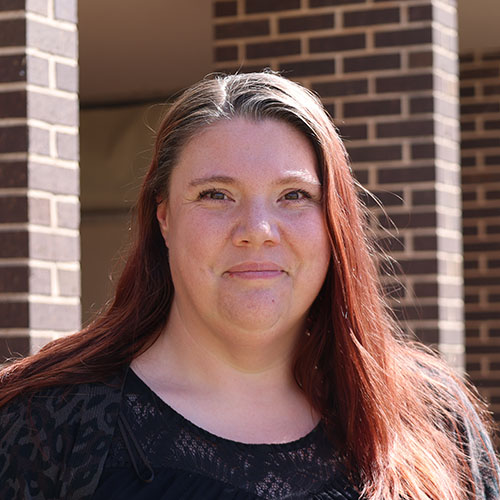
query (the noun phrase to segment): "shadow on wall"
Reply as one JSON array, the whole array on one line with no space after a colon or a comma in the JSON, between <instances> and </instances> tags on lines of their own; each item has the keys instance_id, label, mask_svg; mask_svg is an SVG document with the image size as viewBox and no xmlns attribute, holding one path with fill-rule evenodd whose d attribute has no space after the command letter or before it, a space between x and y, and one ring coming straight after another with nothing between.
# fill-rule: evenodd
<instances>
[{"instance_id":1,"label":"shadow on wall","mask_svg":"<svg viewBox=\"0 0 500 500\"><path fill-rule=\"evenodd\" d=\"M128 240L128 232L131 209L135 201L142 178L149 164L154 138L154 131L165 108L165 105L140 105L117 107L103 107L81 110L80 118L81 156L81 242L82 292L82 319L84 326L96 314L110 297L113 288L112 279L117 276L123 264L124 251Z\"/></svg>"}]
</instances>

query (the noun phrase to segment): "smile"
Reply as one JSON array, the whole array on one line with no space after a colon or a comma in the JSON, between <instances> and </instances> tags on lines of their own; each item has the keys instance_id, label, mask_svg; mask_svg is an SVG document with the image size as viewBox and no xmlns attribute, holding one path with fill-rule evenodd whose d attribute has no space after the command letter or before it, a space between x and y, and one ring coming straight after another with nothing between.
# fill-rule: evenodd
<instances>
[{"instance_id":1,"label":"smile","mask_svg":"<svg viewBox=\"0 0 500 500\"><path fill-rule=\"evenodd\" d=\"M268 262L246 262L233 266L223 274L229 277L250 280L274 279L282 276L286 273L281 267L274 263Z\"/></svg>"}]
</instances>

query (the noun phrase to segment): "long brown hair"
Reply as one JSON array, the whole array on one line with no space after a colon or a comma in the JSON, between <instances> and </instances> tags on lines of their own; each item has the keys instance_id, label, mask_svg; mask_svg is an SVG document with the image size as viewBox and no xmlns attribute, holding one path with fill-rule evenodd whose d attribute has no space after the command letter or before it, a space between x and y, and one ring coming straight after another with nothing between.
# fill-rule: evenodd
<instances>
[{"instance_id":1,"label":"long brown hair","mask_svg":"<svg viewBox=\"0 0 500 500\"><path fill-rule=\"evenodd\" d=\"M214 76L193 86L171 105L158 131L152 161L142 187L135 214L135 235L125 267L117 284L114 299L95 321L78 333L53 341L28 358L16 360L3 370L1 378L0 406L22 393L53 385L100 381L128 364L155 341L166 324L174 292L166 249L155 217L158 200L168 196L170 175L182 148L191 137L209 124L239 116L257 120L268 119L282 120L292 125L307 137L315 149L323 192L323 207L332 249L331 265L324 284L310 311L308 336L304 335L298 343L293 367L295 378L313 407L321 414L328 433L364 496L371 499L465 499L473 484L465 445L461 439L461 418L470 418L476 422L478 440L482 420L475 420L473 407L485 422L486 414L464 386L439 360L403 339L385 305L377 273L378 262L364 226L366 217L342 142L318 98L298 85L270 72L244 75Z\"/></svg>"}]
</instances>

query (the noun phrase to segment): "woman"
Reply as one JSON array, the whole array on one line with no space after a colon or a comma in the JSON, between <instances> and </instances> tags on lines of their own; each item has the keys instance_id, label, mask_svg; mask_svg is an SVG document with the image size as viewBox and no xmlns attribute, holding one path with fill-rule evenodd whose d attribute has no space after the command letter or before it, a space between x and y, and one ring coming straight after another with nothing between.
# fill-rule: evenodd
<instances>
[{"instance_id":1,"label":"woman","mask_svg":"<svg viewBox=\"0 0 500 500\"><path fill-rule=\"evenodd\" d=\"M1 373L0 490L1 498L162 498L431 499L499 499L497 464L485 426L486 413L459 380L437 358L402 340L383 302L373 249L364 232L365 214L359 202L344 147L318 99L302 87L271 73L208 78L187 90L170 108L160 127L151 164L137 206L137 233L112 304L89 326L77 334L50 343L37 354L11 364Z\"/></svg>"}]
</instances>

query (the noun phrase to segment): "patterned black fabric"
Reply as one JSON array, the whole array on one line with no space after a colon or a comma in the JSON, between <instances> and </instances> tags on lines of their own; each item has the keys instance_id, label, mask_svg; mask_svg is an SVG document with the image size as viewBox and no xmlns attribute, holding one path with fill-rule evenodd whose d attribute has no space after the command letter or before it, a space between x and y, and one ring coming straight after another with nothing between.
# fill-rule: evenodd
<instances>
[{"instance_id":1,"label":"patterned black fabric","mask_svg":"<svg viewBox=\"0 0 500 500\"><path fill-rule=\"evenodd\" d=\"M200 428L188 421L164 402L130 370L125 384L121 414L128 424L115 434L95 499L100 500L148 498L167 500L176 499L186 491L191 491L188 498L205 500L219 498L237 499L262 498L275 500L328 499L359 499L358 495L347 480L337 457L320 425L305 437L293 442L284 444L244 444L218 437ZM141 480L140 476L148 480L147 465L152 466L156 475L150 483ZM144 454L143 459L134 451L136 444Z\"/></svg>"},{"instance_id":2,"label":"patterned black fabric","mask_svg":"<svg viewBox=\"0 0 500 500\"><path fill-rule=\"evenodd\" d=\"M132 430L137 422L145 423L152 416L159 417L158 405L151 414L152 402L144 408L135 405L133 393L122 400L123 372L110 379L107 383L83 384L71 387L56 387L41 391L32 396L21 397L0 409L0 500L85 500L97 497L96 488L102 493L107 482L120 467L128 468L125 479L135 479L135 472L131 474L127 456L120 451L120 438L117 432L121 418L125 416ZM206 492L204 500L219 498L225 500L254 500L258 498L285 498L288 493L300 495L309 488L305 498L317 500L353 500L357 498L341 474L334 457L324 453L322 436L318 428L300 441L283 446L285 450L269 453L265 446L251 454L247 445L228 442L226 449L232 451L235 460L225 460L217 457L217 445L212 436L198 429L198 434L184 422L165 460L176 459L190 470L167 468L154 470L157 477L165 473L166 483L158 483L160 489L145 496L135 495L134 483L130 492L113 498L141 500L161 499L165 485L179 494L169 498L184 499L194 498L202 491ZM464 403L462 436L467 443L476 494L473 500L500 500L500 493L489 460L492 449L491 441L485 433L472 407L457 387L456 397ZM152 460L154 466L161 453L155 446L156 437L146 429L145 437L138 428L130 433L145 451L147 461ZM137 453L136 460L140 476L147 478L148 468ZM293 468L284 481L280 470L284 466ZM255 484L251 484L251 477L246 475L246 467L256 474Z\"/></svg>"},{"instance_id":3,"label":"patterned black fabric","mask_svg":"<svg viewBox=\"0 0 500 500\"><path fill-rule=\"evenodd\" d=\"M65 499L78 500L90 498L97 486L102 468L106 459L119 412L123 373L104 384L84 384L71 387L59 387L47 389L26 397L15 400L0 410L0 499L5 500L58 500Z\"/></svg>"}]
</instances>

